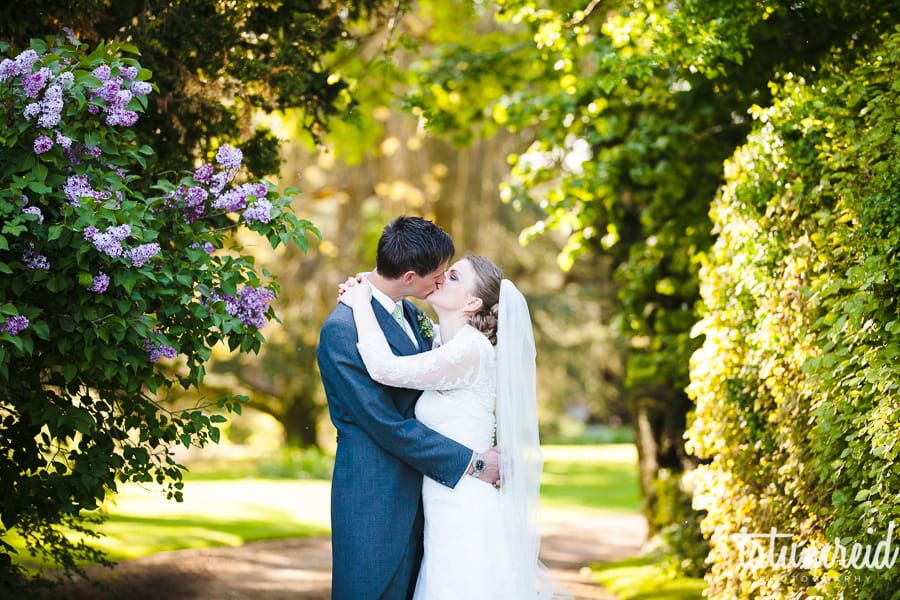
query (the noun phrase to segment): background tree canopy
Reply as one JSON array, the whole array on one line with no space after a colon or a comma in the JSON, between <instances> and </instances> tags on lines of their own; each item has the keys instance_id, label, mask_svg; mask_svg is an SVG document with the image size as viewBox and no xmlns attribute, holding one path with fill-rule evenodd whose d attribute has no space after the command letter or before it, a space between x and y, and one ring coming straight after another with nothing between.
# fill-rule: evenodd
<instances>
[{"instance_id":1,"label":"background tree canopy","mask_svg":"<svg viewBox=\"0 0 900 600\"><path fill-rule=\"evenodd\" d=\"M679 478L668 476L694 466L698 459L685 451L683 440L690 403L686 390L689 379L688 360L703 339L691 337L691 328L701 315L699 268L715 237L708 211L723 181L723 161L745 142L755 125L750 109L773 103L773 82L785 77L802 77L813 90L819 80L850 69L861 58L875 56L883 36L899 22L894 2L683 2L553 3L511 0L484 10L492 14L497 27L482 35L460 35L446 42L419 66L419 86L408 96L427 126L465 143L475 134L488 135L499 128L521 133L531 143L510 157L511 174L500 195L518 206L538 206L545 215L525 233L527 239L549 231L562 231L569 239L558 260L564 269L586 254L611 257L619 285L619 330L630 342L625 383L641 456L643 490L651 528L682 553L682 568L701 569L703 552L694 548L686 523L697 520L678 499Z\"/></svg>"},{"instance_id":2,"label":"background tree canopy","mask_svg":"<svg viewBox=\"0 0 900 600\"><path fill-rule=\"evenodd\" d=\"M326 133L330 116L352 114L353 98L348 92L349 82L334 76L335 67L350 55L376 59L389 18L398 16L404 5L381 0L366 0L329 4L311 0L288 0L279 2L194 0L167 2L84 0L70 1L38 0L25 11L9 2L0 9L0 38L23 48L31 37L41 38L65 27L75 30L85 43L116 40L132 44L140 50L142 63L153 72L158 92L151 100L146 119L138 126L142 139L152 140L158 156L156 170L178 169L186 158L199 156L225 142L239 142L245 153L249 173L255 177L279 173L278 140L270 130L253 123L254 112L293 109L301 111L303 127L318 138Z\"/></svg>"}]
</instances>

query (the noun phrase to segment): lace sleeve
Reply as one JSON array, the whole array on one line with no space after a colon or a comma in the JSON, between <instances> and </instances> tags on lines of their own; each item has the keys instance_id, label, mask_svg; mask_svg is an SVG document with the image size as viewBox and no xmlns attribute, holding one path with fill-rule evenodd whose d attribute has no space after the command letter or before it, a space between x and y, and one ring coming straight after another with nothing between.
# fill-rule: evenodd
<instances>
[{"instance_id":1,"label":"lace sleeve","mask_svg":"<svg viewBox=\"0 0 900 600\"><path fill-rule=\"evenodd\" d=\"M479 341L470 339L465 331L461 332L449 342L433 350L408 356L397 356L393 354L381 330L367 333L361 336L357 346L369 374L375 381L389 386L423 390L448 390L469 386L477 380L482 360Z\"/></svg>"}]
</instances>

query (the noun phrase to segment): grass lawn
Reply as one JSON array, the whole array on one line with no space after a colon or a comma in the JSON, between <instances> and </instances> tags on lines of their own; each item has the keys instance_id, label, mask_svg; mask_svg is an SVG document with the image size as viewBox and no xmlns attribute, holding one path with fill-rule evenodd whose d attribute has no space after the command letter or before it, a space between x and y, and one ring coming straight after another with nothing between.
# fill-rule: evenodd
<instances>
[{"instance_id":1,"label":"grass lawn","mask_svg":"<svg viewBox=\"0 0 900 600\"><path fill-rule=\"evenodd\" d=\"M671 576L653 564L651 558L641 557L602 565L595 565L592 569L597 579L610 591L618 596L620 600L702 600L705 584L703 579Z\"/></svg>"},{"instance_id":2,"label":"grass lawn","mask_svg":"<svg viewBox=\"0 0 900 600\"><path fill-rule=\"evenodd\" d=\"M89 541L90 545L104 550L112 560L127 559L163 551L214 546L237 545L256 540L326 534L330 532L329 509L330 483L326 481L306 480L302 481L244 479L215 481L186 481L184 501L180 503L166 499L161 493L136 486L125 486L107 506L108 520L97 528L104 537ZM20 548L21 540L13 539L12 544Z\"/></svg>"},{"instance_id":3,"label":"grass lawn","mask_svg":"<svg viewBox=\"0 0 900 600\"><path fill-rule=\"evenodd\" d=\"M330 481L292 478L262 478L241 459L240 470L228 460L206 465L185 475L184 503L167 500L161 493L136 486L125 486L106 507L110 519L98 528L104 537L88 542L106 552L112 560L121 560L162 551L224 545L236 545L255 540L325 534L329 532ZM544 448L545 463L541 510L546 517L575 517L579 514L599 514L637 512L640 507L634 447L629 444L583 446L548 446ZM17 547L21 540L10 540ZM244 478L234 479L238 471Z\"/></svg>"},{"instance_id":4,"label":"grass lawn","mask_svg":"<svg viewBox=\"0 0 900 600\"><path fill-rule=\"evenodd\" d=\"M640 513L641 505L637 467L637 455L635 446L631 444L544 446L544 471L542 480L541 499L542 514L549 516L564 513L575 513L593 515L616 513Z\"/></svg>"}]
</instances>

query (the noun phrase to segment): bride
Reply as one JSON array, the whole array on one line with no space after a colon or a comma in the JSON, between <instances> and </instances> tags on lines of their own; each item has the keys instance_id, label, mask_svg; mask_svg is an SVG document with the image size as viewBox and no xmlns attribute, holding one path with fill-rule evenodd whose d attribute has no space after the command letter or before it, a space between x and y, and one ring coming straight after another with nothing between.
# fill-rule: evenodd
<instances>
[{"instance_id":1,"label":"bride","mask_svg":"<svg viewBox=\"0 0 900 600\"><path fill-rule=\"evenodd\" d=\"M543 461L538 441L535 387L535 352L530 316L525 298L489 259L470 255L451 266L443 281L427 299L439 317L440 327L432 350L412 356L394 356L372 311L372 290L365 278L348 280L341 288L340 300L352 308L358 332L358 349L372 379L389 386L425 390L416 404L415 415L423 424L481 453L493 446L495 439L501 451L501 479L499 490L473 477L464 477L454 489L423 478L425 522L424 556L415 588L414 600L534 600L555 595L545 570L538 560L537 506Z\"/></svg>"}]
</instances>

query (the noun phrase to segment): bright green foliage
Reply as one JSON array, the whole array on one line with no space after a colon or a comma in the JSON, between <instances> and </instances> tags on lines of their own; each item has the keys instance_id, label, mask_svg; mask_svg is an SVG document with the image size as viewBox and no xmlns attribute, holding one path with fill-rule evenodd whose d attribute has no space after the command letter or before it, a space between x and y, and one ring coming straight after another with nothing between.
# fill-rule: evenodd
<instances>
[{"instance_id":1,"label":"bright green foliage","mask_svg":"<svg viewBox=\"0 0 900 600\"><path fill-rule=\"evenodd\" d=\"M181 172L151 185L155 195L135 190L147 158L155 153L128 126L107 123L111 100L97 93L105 79L137 77L130 89L149 88L150 73L131 57L138 49L122 44L101 45L91 52L76 41L33 41L31 45L41 57L27 72L0 82L3 117L0 127L0 471L0 533L17 530L33 549L70 570L79 558L98 558L88 547L73 544L59 535L59 524L77 524L82 511L91 511L122 482L163 484L170 498L181 499L181 467L171 459L171 447L218 443L221 415L210 416L203 408L210 405L240 413L240 398L224 398L190 410L171 411L160 401L173 386L198 386L213 346L222 343L245 352L257 352L263 339L257 327L274 314L268 303L279 287L263 280L254 267L254 258L231 244L229 234L238 227L254 231L274 247L293 243L305 250L307 233L317 230L291 213L291 195L282 196L269 185L244 182L233 155L227 170L221 158L203 168L222 184L197 205L189 206L180 188L201 188L202 169ZM26 98L22 81L45 67L63 93L59 123L47 123L28 116L32 102L48 103L50 85ZM0 540L0 588L12 568L7 544ZM146 108L146 96L136 92L124 108L141 114ZM241 206L216 205L217 199L240 188ZM123 232L114 244L100 236L114 226ZM38 152L35 142L41 135L53 140L51 148ZM23 329L9 330L9 324L23 317L29 321ZM100 275L108 276L108 287L97 283ZM157 362L161 355L177 360Z\"/></svg>"},{"instance_id":2,"label":"bright green foliage","mask_svg":"<svg viewBox=\"0 0 900 600\"><path fill-rule=\"evenodd\" d=\"M646 435L636 436L641 449L642 483L652 528L665 529L657 516L681 514L677 504L662 507L658 503L677 499L652 482L664 470L673 476L696 463L682 445L686 417L691 405L686 392L689 358L700 342L689 334L699 315L699 264L714 239L708 211L723 180L722 165L751 131L750 107L771 103L770 81L789 71L813 81L823 76L823 64L850 65L899 20L894 1L878 0L864 3L827 0L760 2L756 0L682 0L678 2L544 2L537 0L504 0L497 16L500 33L479 36L447 49L441 61L428 67L415 99L433 126L457 125L452 107L441 104L451 90L461 97L473 121L462 125L490 130L481 120L511 129L532 140L529 147L510 156L511 179L500 195L516 205L540 207L544 214L524 238L559 230L569 237L559 261L567 269L585 251L611 259L621 286L620 332L631 341L626 380L632 413ZM488 77L453 77L490 58L495 66ZM675 531L674 546L686 540L685 531Z\"/></svg>"},{"instance_id":3,"label":"bright green foliage","mask_svg":"<svg viewBox=\"0 0 900 600\"><path fill-rule=\"evenodd\" d=\"M833 64L824 63L815 84L786 74L773 89L775 100L771 107L754 109L754 133L725 166L726 184L711 211L719 237L702 271L705 317L696 332L705 335L704 346L693 356L691 393L697 403L688 447L711 462L695 471L696 501L709 512L702 526L711 543L710 598L834 598L880 600L900 597L900 562L890 561L898 546L895 530L888 562L869 569L837 564L830 568L772 568L757 554L741 562L741 532L768 534L773 528L794 538L777 542L775 555L791 544L817 550L827 545L869 545L872 554L900 520L900 272L900 127L900 33L894 32L850 69L841 50ZM757 540L765 553L769 540Z\"/></svg>"}]
</instances>

